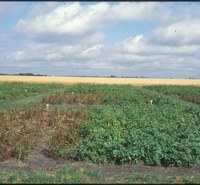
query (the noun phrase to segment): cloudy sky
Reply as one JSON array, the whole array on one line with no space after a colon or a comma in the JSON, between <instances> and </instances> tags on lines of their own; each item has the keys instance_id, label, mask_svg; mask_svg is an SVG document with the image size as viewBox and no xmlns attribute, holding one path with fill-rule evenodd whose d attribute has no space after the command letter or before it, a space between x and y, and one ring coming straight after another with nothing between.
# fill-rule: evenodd
<instances>
[{"instance_id":1,"label":"cloudy sky","mask_svg":"<svg viewBox=\"0 0 200 185\"><path fill-rule=\"evenodd\" d=\"M141 76L164 78L200 78L200 2L0 2L0 73L7 73L11 74L26 73L42 74L58 76L107 76L114 75L119 76L143 77Z\"/></svg>"}]
</instances>

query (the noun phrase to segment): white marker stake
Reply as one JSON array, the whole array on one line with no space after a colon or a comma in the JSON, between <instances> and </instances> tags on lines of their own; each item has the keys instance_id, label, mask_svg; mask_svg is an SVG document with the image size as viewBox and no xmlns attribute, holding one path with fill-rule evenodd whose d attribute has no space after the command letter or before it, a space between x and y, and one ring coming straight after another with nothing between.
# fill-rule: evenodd
<instances>
[{"instance_id":1,"label":"white marker stake","mask_svg":"<svg viewBox=\"0 0 200 185\"><path fill-rule=\"evenodd\" d=\"M49 104L46 104L46 107L48 111L49 109Z\"/></svg>"}]
</instances>

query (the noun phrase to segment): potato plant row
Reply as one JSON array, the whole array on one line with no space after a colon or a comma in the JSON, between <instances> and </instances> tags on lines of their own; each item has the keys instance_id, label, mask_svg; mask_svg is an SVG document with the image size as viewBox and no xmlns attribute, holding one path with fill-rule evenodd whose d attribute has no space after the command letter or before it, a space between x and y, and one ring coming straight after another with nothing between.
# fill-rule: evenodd
<instances>
[{"instance_id":1,"label":"potato plant row","mask_svg":"<svg viewBox=\"0 0 200 185\"><path fill-rule=\"evenodd\" d=\"M81 137L80 144L77 150L78 159L90 162L122 164L129 163L137 164L137 163L142 161L148 165L177 166L183 166L188 167L196 165L200 163L200 107L180 101L162 94L140 88L136 88L129 86L108 86L100 87L91 86L90 91L95 91L95 89L100 93L102 93L101 97L104 99L105 104L94 107L89 113L91 118L82 124L79 132Z\"/></svg>"},{"instance_id":2,"label":"potato plant row","mask_svg":"<svg viewBox=\"0 0 200 185\"><path fill-rule=\"evenodd\" d=\"M148 89L163 93L163 94L170 95L170 96L182 99L186 101L198 104L200 104L200 87L190 86L185 86L167 85L156 85L152 86L147 86L144 88Z\"/></svg>"},{"instance_id":3,"label":"potato plant row","mask_svg":"<svg viewBox=\"0 0 200 185\"><path fill-rule=\"evenodd\" d=\"M79 85L70 85L62 86L62 92L46 96L37 103L44 107L43 111L54 111L53 107L62 107L62 111L71 111L70 115L75 115L72 109L73 105L86 115L78 125L76 129L70 130L70 135L74 133L76 141L70 143L70 147L74 150L68 151L69 145L62 144L58 147L50 148L59 156L64 157L65 154L71 155L76 159L88 162L122 164L136 164L141 161L148 165L177 166L191 167L200 164L200 109L199 105L180 100L181 99L170 95L175 93L172 85L172 93L167 93L155 90L157 86L150 88L134 87L130 85L86 85L83 84ZM34 89L39 89L36 93L44 93L60 87L55 84L47 86L39 84L33 84ZM53 138L61 138L62 143L69 143L67 129L60 129L60 134ZM195 94L197 88L188 87L190 90L186 92L187 86L183 92L182 87L175 87L187 95L191 94L198 99L198 93ZM55 126L60 128L64 128L68 122L64 122L60 118L56 123L56 114L52 113ZM13 92L19 93L21 87L20 84L12 84L12 90L7 89L8 95L12 97ZM57 145L57 140L52 141L53 146ZM48 120L40 122L49 125ZM5 137L8 144L10 142L9 137ZM31 83L25 87L31 89ZM168 92L170 92L170 86L166 86ZM5 119L10 118L6 115L2 114ZM37 120L37 115L31 118ZM5 95L5 89L1 94ZM46 105L50 106L50 109L47 109ZM39 135L36 139L40 140ZM1 90L4 87L0 85ZM67 116L64 120L68 120ZM2 141L6 140L2 137Z\"/></svg>"}]
</instances>

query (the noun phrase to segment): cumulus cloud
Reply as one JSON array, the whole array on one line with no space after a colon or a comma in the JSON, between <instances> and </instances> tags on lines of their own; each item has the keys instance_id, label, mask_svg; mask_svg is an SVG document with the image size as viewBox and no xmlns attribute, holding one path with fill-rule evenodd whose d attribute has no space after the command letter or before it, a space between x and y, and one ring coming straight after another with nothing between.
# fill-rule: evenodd
<instances>
[{"instance_id":1,"label":"cumulus cloud","mask_svg":"<svg viewBox=\"0 0 200 185\"><path fill-rule=\"evenodd\" d=\"M24 19L34 19L35 17L44 16L50 13L56 9L58 7L64 4L62 3L64 2L37 2L39 3L35 4L32 5L30 10L27 15Z\"/></svg>"},{"instance_id":2,"label":"cumulus cloud","mask_svg":"<svg viewBox=\"0 0 200 185\"><path fill-rule=\"evenodd\" d=\"M171 24L168 26L157 29L153 34L151 38L152 40L153 41L164 44L169 45L179 45L196 44L200 44L200 31L199 33L200 27L200 19L188 19L186 20L182 20L178 22Z\"/></svg>"},{"instance_id":3,"label":"cumulus cloud","mask_svg":"<svg viewBox=\"0 0 200 185\"><path fill-rule=\"evenodd\" d=\"M163 45L159 45L152 43L143 35L139 35L114 44L79 45L70 45L44 44L35 43L28 46L25 50L17 51L11 56L10 60L20 61L20 63L35 63L33 62L49 63L48 68L55 68L57 69L62 67L64 71L70 68L71 72L73 71L76 75L82 70L94 73L96 72L107 75L113 71L117 75L123 75L124 74L132 76L149 76L150 73L153 78L160 75L164 76L164 70L167 75L173 76L173 73L180 74L184 71L186 75L194 74L198 75L198 71L200 67L198 62L200 46L198 45L183 45L177 46Z\"/></svg>"},{"instance_id":4,"label":"cumulus cloud","mask_svg":"<svg viewBox=\"0 0 200 185\"><path fill-rule=\"evenodd\" d=\"M177 76L184 71L184 75L198 75L198 70L200 70L198 50L200 50L200 46L180 46L175 49L174 47L170 46L155 45L144 41L141 35L134 38L110 45L100 44L94 45L90 47L76 46L63 46L44 44L38 44L36 43L23 50L15 52L13 56L11 56L10 60L18 61L20 66L37 65L53 71L53 68L63 71L63 76L66 71L71 71L72 74L79 75L93 75L98 74L105 75L114 74L118 75L143 76L147 76L156 77L163 76L167 77L176 75ZM82 73L80 69L84 69Z\"/></svg>"},{"instance_id":5,"label":"cumulus cloud","mask_svg":"<svg viewBox=\"0 0 200 185\"><path fill-rule=\"evenodd\" d=\"M115 4L111 4L104 2L86 5L82 5L78 2L74 3L49 3L36 5L24 19L19 20L13 30L16 35L16 39L24 40L20 46L15 48L14 52L5 52L4 56L9 63L3 65L8 67L11 64L17 68L30 69L34 71L39 71L40 67L45 74L64 75L109 75L114 74L120 76L139 76L162 77L189 77L192 75L199 77L200 66L199 62L200 36L199 32L200 28L200 14L196 11L200 9L190 5L179 13L176 12L182 5L177 6L174 10L174 3L159 3L155 2L141 3L137 3L123 2ZM133 23L137 22L150 23L156 25L155 29L148 33L143 33L136 35L130 35L130 37L112 44L105 42L106 34L103 30L115 24L119 24L125 21ZM45 6L48 9L44 10Z\"/></svg>"},{"instance_id":6,"label":"cumulus cloud","mask_svg":"<svg viewBox=\"0 0 200 185\"><path fill-rule=\"evenodd\" d=\"M82 6L77 2L75 3L66 3L65 5L59 6L52 10L50 6L51 11L45 14L38 13L38 15L32 16L33 12L29 18L19 20L15 28L15 31L21 33L25 33L30 36L35 37L44 37L46 34L46 38L49 34L49 38L52 38L52 36L69 36L73 37L82 36L93 31L104 28L113 24L120 21L144 21L148 22L157 21L161 21L170 19L170 11L165 8L161 4L153 2L143 3L134 3L134 5L130 4L129 2L116 4L117 5L111 5L105 2L97 3L93 5L88 5ZM166 9L165 14L162 16L156 16L160 13L162 13L163 9Z\"/></svg>"},{"instance_id":7,"label":"cumulus cloud","mask_svg":"<svg viewBox=\"0 0 200 185\"><path fill-rule=\"evenodd\" d=\"M158 68L163 68L174 69L176 68L172 66L179 66L176 69L183 67L185 64L194 66L195 65L196 67L200 66L197 62L197 60L199 56L200 45L192 44L175 46L159 44L155 44L149 37L145 37L144 35L138 35L138 36L128 39L127 39L122 42L115 45L116 50L118 54L114 57L112 57L113 59L121 61L122 66L123 65L123 61L130 61L130 63L134 64L136 63L149 64L153 67ZM129 66L132 64L127 65Z\"/></svg>"},{"instance_id":8,"label":"cumulus cloud","mask_svg":"<svg viewBox=\"0 0 200 185\"><path fill-rule=\"evenodd\" d=\"M57 8L48 14L44 15L37 16L31 19L24 20L20 20L16 26L16 31L18 31L28 33L36 37L42 35L48 34L52 35L73 36L82 35L89 31L89 30L93 29L91 24L89 23L95 18L91 16L93 10L90 8L92 10L88 11L84 8L83 9L79 3L68 3L65 5ZM95 7L97 11L102 11L102 7L103 5Z\"/></svg>"}]
</instances>

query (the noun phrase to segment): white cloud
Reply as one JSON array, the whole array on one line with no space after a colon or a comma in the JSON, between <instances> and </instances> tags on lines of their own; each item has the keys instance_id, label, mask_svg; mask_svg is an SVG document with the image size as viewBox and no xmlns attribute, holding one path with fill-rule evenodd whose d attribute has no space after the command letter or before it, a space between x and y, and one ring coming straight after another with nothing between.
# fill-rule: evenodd
<instances>
[{"instance_id":1,"label":"white cloud","mask_svg":"<svg viewBox=\"0 0 200 185\"><path fill-rule=\"evenodd\" d=\"M162 4L149 2L145 3L136 3L132 4L128 2L124 3L120 3L116 5L110 5L109 3L103 2L97 3L93 5L88 5L82 6L77 2L75 3L67 3L61 6L56 6L56 8L46 14L42 14L40 13L34 17L32 15L25 19L21 19L16 25L15 30L20 33L22 32L26 34L34 37L38 37L46 35L69 36L75 37L76 36L82 36L93 31L104 28L110 26L115 23L121 21L144 21L148 22L157 21L161 21L170 19L170 11L165 8ZM162 13L163 9L165 9L165 16L156 16L161 13ZM52 7L48 8L51 9Z\"/></svg>"},{"instance_id":2,"label":"white cloud","mask_svg":"<svg viewBox=\"0 0 200 185\"><path fill-rule=\"evenodd\" d=\"M188 77L193 75L199 78L200 63L199 65L200 37L200 15L195 7L190 6L177 14L172 7L173 3L159 3L155 2L139 3L122 2L117 4L111 4L104 2L84 6L77 2L64 4L58 3L49 3L36 5L29 14L18 22L14 29L17 33L24 40L20 47L16 47L14 52L4 52L3 56L9 62L3 66L13 65L17 68L31 69L36 71L42 68L44 73L49 74L57 70L57 74L66 75L109 75L113 74L121 76L139 76L162 77ZM137 35L133 35L117 43L109 44L109 42L105 42L106 34L102 29L124 21L140 22L156 24L158 27L150 33L142 33ZM4 51L0 49L0 55ZM183 6L180 5L176 10ZM47 6L47 10L43 9Z\"/></svg>"},{"instance_id":3,"label":"white cloud","mask_svg":"<svg viewBox=\"0 0 200 185\"><path fill-rule=\"evenodd\" d=\"M145 37L144 35L139 35L130 39L126 39L126 40L118 44L117 43L118 51L118 52L127 53L132 53L144 55L150 55L148 54L157 55L167 55L165 54L172 55L190 55L198 53L199 49L200 49L200 45L195 44L196 40L192 43L187 45L188 44L183 44L178 46L173 44L172 46L171 41L168 45L166 44L158 43L154 42L156 41L154 37L148 37L150 36Z\"/></svg>"},{"instance_id":4,"label":"white cloud","mask_svg":"<svg viewBox=\"0 0 200 185\"><path fill-rule=\"evenodd\" d=\"M170 26L162 27L160 28L155 31L151 39L155 41L156 42L168 45L179 45L196 44L200 44L200 31L199 33L200 27L200 19L188 19L186 20L182 20L178 22L168 25Z\"/></svg>"},{"instance_id":5,"label":"white cloud","mask_svg":"<svg viewBox=\"0 0 200 185\"><path fill-rule=\"evenodd\" d=\"M171 16L170 10L166 8L171 4L169 3L165 3L165 5L161 3L153 2L140 3L136 2L132 3L126 2L122 2L117 5L113 5L112 7L107 14L109 18L107 19L124 21L151 22L158 21L156 22L165 21L169 20ZM165 12L166 13L161 16L157 16L157 15L162 13L164 10Z\"/></svg>"},{"instance_id":6,"label":"white cloud","mask_svg":"<svg viewBox=\"0 0 200 185\"><path fill-rule=\"evenodd\" d=\"M44 16L50 13L56 9L58 7L64 4L62 3L64 2L37 2L37 3L32 5L30 10L25 18L26 19L34 19L35 17Z\"/></svg>"},{"instance_id":7,"label":"white cloud","mask_svg":"<svg viewBox=\"0 0 200 185\"><path fill-rule=\"evenodd\" d=\"M147 39L144 35L139 35L114 44L90 44L86 45L82 44L60 45L56 43L49 44L45 43L41 44L37 43L33 43L23 50L19 50L10 56L9 60L18 62L19 65L27 66L39 62L41 66L43 66L50 71L54 69L61 71L71 71L72 74L77 75L95 75L95 70L97 74L106 75L113 74L125 76L146 76L159 77L159 75L167 77L175 75L182 77L181 72L188 76L193 75L199 76L197 70L200 70L199 55L200 45L186 45L174 46L150 43L151 39Z\"/></svg>"},{"instance_id":8,"label":"white cloud","mask_svg":"<svg viewBox=\"0 0 200 185\"><path fill-rule=\"evenodd\" d=\"M80 57L86 58L84 57L89 58L87 57L91 58L89 57L95 58L93 57L98 58L96 57L101 57L102 51L101 50L103 46L102 44L97 44L99 45L95 45L89 48L88 48L85 50L81 52Z\"/></svg>"},{"instance_id":9,"label":"white cloud","mask_svg":"<svg viewBox=\"0 0 200 185\"><path fill-rule=\"evenodd\" d=\"M40 15L35 17L31 19L24 20L20 20L16 26L16 31L28 33L36 37L41 35L48 34L62 35L71 36L82 35L94 28L90 24L90 22L96 18L90 15L93 10L92 6L88 12L85 8L81 7L79 3L67 3L66 5L58 7L54 10L48 14L44 15ZM97 5L96 9L98 11L96 12L101 11L102 7Z\"/></svg>"}]
</instances>

